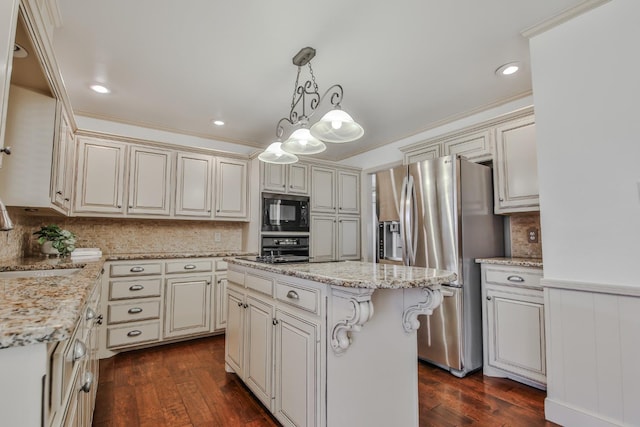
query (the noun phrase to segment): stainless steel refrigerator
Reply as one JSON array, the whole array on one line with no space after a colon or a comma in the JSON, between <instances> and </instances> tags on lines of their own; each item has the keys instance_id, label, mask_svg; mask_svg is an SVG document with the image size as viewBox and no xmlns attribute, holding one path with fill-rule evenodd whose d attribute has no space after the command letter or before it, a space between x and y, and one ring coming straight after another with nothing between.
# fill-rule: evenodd
<instances>
[{"instance_id":1,"label":"stainless steel refrigerator","mask_svg":"<svg viewBox=\"0 0 640 427\"><path fill-rule=\"evenodd\" d=\"M421 325L418 331L418 357L449 370L452 374L461 377L482 366L481 282L479 265L475 263L475 258L500 256L504 255L503 218L493 214L492 174L490 167L470 162L458 156L448 156L398 167L376 173L374 179L377 231L377 262L392 263L449 270L457 273L458 280L443 288L443 303L431 316L419 316Z\"/></svg>"}]
</instances>

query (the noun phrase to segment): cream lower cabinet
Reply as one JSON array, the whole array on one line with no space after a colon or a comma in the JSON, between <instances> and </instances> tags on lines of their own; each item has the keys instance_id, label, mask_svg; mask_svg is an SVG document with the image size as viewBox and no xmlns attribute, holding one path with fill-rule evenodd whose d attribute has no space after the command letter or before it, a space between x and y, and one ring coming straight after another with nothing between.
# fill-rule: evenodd
<instances>
[{"instance_id":1,"label":"cream lower cabinet","mask_svg":"<svg viewBox=\"0 0 640 427\"><path fill-rule=\"evenodd\" d=\"M212 275L166 279L165 300L165 313L164 338L171 338L187 336L200 333L208 332L210 328L211 314L210 297L212 281Z\"/></svg>"},{"instance_id":2,"label":"cream lower cabinet","mask_svg":"<svg viewBox=\"0 0 640 427\"><path fill-rule=\"evenodd\" d=\"M361 256L360 245L360 219L356 216L336 216L311 215L311 241L310 256L316 261L355 260L359 260Z\"/></svg>"},{"instance_id":3,"label":"cream lower cabinet","mask_svg":"<svg viewBox=\"0 0 640 427\"><path fill-rule=\"evenodd\" d=\"M275 335L275 381L274 406L273 411L277 419L285 426L311 426L316 425L318 407L317 402L319 398L318 393L319 364L317 358L319 351L319 325L315 322L307 320L303 317L278 308L275 319L276 324Z\"/></svg>"},{"instance_id":4,"label":"cream lower cabinet","mask_svg":"<svg viewBox=\"0 0 640 427\"><path fill-rule=\"evenodd\" d=\"M320 426L321 387L318 381L320 374L321 343L322 289L292 278L291 283L274 278L272 274L258 275L232 267L228 275L229 279L227 296L228 312L225 347L225 360L228 371L235 372L284 426Z\"/></svg>"},{"instance_id":5,"label":"cream lower cabinet","mask_svg":"<svg viewBox=\"0 0 640 427\"><path fill-rule=\"evenodd\" d=\"M121 351L222 332L226 324L226 312L220 313L226 306L226 263L220 258L184 258L186 259L136 260L110 261L104 264L108 273L103 280L103 309L107 314L107 327L100 337L99 354L101 358L110 357Z\"/></svg>"},{"instance_id":6,"label":"cream lower cabinet","mask_svg":"<svg viewBox=\"0 0 640 427\"><path fill-rule=\"evenodd\" d=\"M483 324L484 346L484 375L506 377L540 388L546 388L546 363L543 291L539 284L542 273L542 269L482 264Z\"/></svg>"}]
</instances>

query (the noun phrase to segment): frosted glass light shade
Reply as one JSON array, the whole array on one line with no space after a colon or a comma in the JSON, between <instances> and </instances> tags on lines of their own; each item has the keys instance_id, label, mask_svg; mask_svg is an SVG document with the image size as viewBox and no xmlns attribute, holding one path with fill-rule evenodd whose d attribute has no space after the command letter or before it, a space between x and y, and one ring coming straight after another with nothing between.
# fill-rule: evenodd
<instances>
[{"instance_id":1,"label":"frosted glass light shade","mask_svg":"<svg viewBox=\"0 0 640 427\"><path fill-rule=\"evenodd\" d=\"M364 133L363 128L357 123L353 119L348 113L340 109L334 109L325 114L318 122L311 126L310 131L313 136L323 141L334 143L341 143L354 141L362 137Z\"/></svg>"},{"instance_id":2,"label":"frosted glass light shade","mask_svg":"<svg viewBox=\"0 0 640 427\"><path fill-rule=\"evenodd\" d=\"M305 128L300 128L293 132L289 138L282 144L282 149L289 153L304 155L316 154L326 150L326 145L321 141L311 135L309 129Z\"/></svg>"},{"instance_id":3,"label":"frosted glass light shade","mask_svg":"<svg viewBox=\"0 0 640 427\"><path fill-rule=\"evenodd\" d=\"M268 163L287 164L294 163L298 161L298 157L293 154L286 152L282 149L282 142L274 142L262 153L258 157L259 160Z\"/></svg>"}]
</instances>

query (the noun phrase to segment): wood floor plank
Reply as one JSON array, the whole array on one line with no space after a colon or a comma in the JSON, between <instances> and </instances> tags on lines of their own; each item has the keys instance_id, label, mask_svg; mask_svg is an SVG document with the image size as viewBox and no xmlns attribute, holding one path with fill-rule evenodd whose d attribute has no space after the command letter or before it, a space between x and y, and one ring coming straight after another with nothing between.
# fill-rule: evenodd
<instances>
[{"instance_id":1,"label":"wood floor plank","mask_svg":"<svg viewBox=\"0 0 640 427\"><path fill-rule=\"evenodd\" d=\"M280 425L267 410L252 394L236 375L224 371L224 335L123 353L101 361L98 394L93 427L138 427L143 426L166 427L276 427ZM556 425L544 420L544 392L507 379L486 377L480 372L473 373L464 378L458 378L439 368L420 362L418 366L418 382L420 427L470 426L475 427L495 426L514 427L551 427Z\"/></svg>"}]
</instances>

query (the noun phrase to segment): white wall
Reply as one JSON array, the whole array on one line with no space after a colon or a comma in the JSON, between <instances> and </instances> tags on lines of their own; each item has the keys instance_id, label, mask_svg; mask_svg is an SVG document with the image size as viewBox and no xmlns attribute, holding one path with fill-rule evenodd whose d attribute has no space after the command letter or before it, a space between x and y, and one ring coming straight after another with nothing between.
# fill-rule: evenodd
<instances>
[{"instance_id":1,"label":"white wall","mask_svg":"<svg viewBox=\"0 0 640 427\"><path fill-rule=\"evenodd\" d=\"M531 48L537 140L541 213L541 225L544 232L543 248L546 277L594 282L640 286L638 265L640 252L640 123L638 103L640 96L640 2L636 0L615 0L532 39Z\"/></svg>"},{"instance_id":2,"label":"white wall","mask_svg":"<svg viewBox=\"0 0 640 427\"><path fill-rule=\"evenodd\" d=\"M640 334L640 278L638 266L640 251L640 124L638 104L640 97L640 2L636 0L614 0L532 38L530 43L535 108L541 213L541 225L544 230L543 244L548 387L545 408L546 418L565 426L640 426Z\"/></svg>"}]
</instances>

